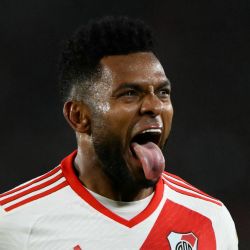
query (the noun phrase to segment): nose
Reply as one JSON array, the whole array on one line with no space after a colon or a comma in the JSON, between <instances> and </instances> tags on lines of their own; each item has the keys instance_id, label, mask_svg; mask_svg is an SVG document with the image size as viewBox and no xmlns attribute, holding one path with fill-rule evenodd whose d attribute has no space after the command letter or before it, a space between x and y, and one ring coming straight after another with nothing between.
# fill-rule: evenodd
<instances>
[{"instance_id":1,"label":"nose","mask_svg":"<svg viewBox=\"0 0 250 250\"><path fill-rule=\"evenodd\" d=\"M154 117L160 115L163 109L163 104L161 100L153 93L148 93L150 94L146 94L142 100L142 105L141 103L140 111L141 115L147 114Z\"/></svg>"}]
</instances>

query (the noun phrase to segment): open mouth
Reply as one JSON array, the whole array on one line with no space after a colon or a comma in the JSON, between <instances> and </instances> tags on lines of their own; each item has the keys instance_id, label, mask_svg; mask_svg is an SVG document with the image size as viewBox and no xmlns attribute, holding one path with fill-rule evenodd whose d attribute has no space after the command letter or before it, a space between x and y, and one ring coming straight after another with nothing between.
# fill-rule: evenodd
<instances>
[{"instance_id":1,"label":"open mouth","mask_svg":"<svg viewBox=\"0 0 250 250\"><path fill-rule=\"evenodd\" d=\"M135 143L142 145L147 143L150 142L151 142L159 146L160 141L161 137L161 133L162 133L161 129L147 129L135 135L132 139L130 144L130 149L134 157L136 157L136 155L133 149L133 147L131 147L132 144Z\"/></svg>"},{"instance_id":2,"label":"open mouth","mask_svg":"<svg viewBox=\"0 0 250 250\"><path fill-rule=\"evenodd\" d=\"M164 170L165 164L165 160L159 145L161 141L162 130L159 128L149 128L151 129L146 129L140 132L133 137L130 144L130 151L133 158L132 162L137 162L138 166L142 167L144 173L144 177L148 180L154 181L158 179Z\"/></svg>"}]
</instances>

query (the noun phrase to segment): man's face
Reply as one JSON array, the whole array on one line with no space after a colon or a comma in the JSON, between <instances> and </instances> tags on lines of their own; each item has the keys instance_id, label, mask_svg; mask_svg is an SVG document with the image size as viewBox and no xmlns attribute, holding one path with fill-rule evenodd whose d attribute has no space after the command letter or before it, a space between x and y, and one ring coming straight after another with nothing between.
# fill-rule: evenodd
<instances>
[{"instance_id":1,"label":"man's face","mask_svg":"<svg viewBox=\"0 0 250 250\"><path fill-rule=\"evenodd\" d=\"M101 78L92 88L93 95L92 104L91 131L96 154L98 155L105 173L110 176L116 186L129 185L136 185L149 186L154 184L156 180L147 180L141 162L133 151L132 142L143 143L147 141L152 141L162 149L165 144L170 131L173 113L173 110L170 98L170 84L159 61L152 53L145 52L143 53L133 53L126 55L109 56L105 57L101 60L102 70L103 73Z\"/></svg>"}]
</instances>

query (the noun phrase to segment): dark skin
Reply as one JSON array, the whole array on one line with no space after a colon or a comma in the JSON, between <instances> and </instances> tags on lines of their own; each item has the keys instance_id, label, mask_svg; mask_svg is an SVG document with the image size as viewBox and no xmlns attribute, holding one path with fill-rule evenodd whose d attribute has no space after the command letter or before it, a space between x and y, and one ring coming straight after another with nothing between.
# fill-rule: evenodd
<instances>
[{"instance_id":1,"label":"dark skin","mask_svg":"<svg viewBox=\"0 0 250 250\"><path fill-rule=\"evenodd\" d=\"M173 109L170 98L170 84L160 63L153 53L149 52L141 52L122 55L109 56L102 58L100 62L102 66L102 75L96 84L93 85L91 102L70 100L64 104L64 115L67 120L76 133L78 146L78 150L74 164L79 176L80 181L89 189L101 195L114 200L132 201L142 199L148 196L153 192L155 184L157 180L152 181L153 185L148 186L141 184L145 181L145 176L140 161L132 154L130 146L132 138L138 133L146 129L155 128L162 130L158 145L161 149L164 146L169 135L171 127L173 113ZM112 157L112 152L114 157L118 154L124 165L123 169L129 176L130 182L123 181L119 186L113 186L116 182L115 177L110 176L105 170L105 162L99 154L96 145L101 145Z\"/></svg>"}]
</instances>

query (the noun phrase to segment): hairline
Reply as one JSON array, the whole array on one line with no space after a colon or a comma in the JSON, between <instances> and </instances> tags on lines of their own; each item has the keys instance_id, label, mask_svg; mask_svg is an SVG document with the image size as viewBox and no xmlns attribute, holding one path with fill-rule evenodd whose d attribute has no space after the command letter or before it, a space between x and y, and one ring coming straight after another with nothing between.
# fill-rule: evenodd
<instances>
[{"instance_id":1,"label":"hairline","mask_svg":"<svg viewBox=\"0 0 250 250\"><path fill-rule=\"evenodd\" d=\"M103 59L107 57L118 56L128 56L132 54L143 53L151 53L159 60L156 54L153 50L143 50L145 51L137 50L139 51L135 51L124 54L116 54L106 55L99 59L98 63L95 68L89 76L84 79L80 79L81 77L82 76L74 78L76 79L71 80L71 89L69 95L65 98L65 102L70 101L85 101L86 97L89 96L90 91L88 91L91 86L92 85L98 83L98 79L99 81L103 75L104 66L105 66L102 62ZM82 93L75 93L79 91L84 92L83 90L85 90L86 94ZM79 88L83 88L80 91ZM80 82L82 83L77 83Z\"/></svg>"}]
</instances>

